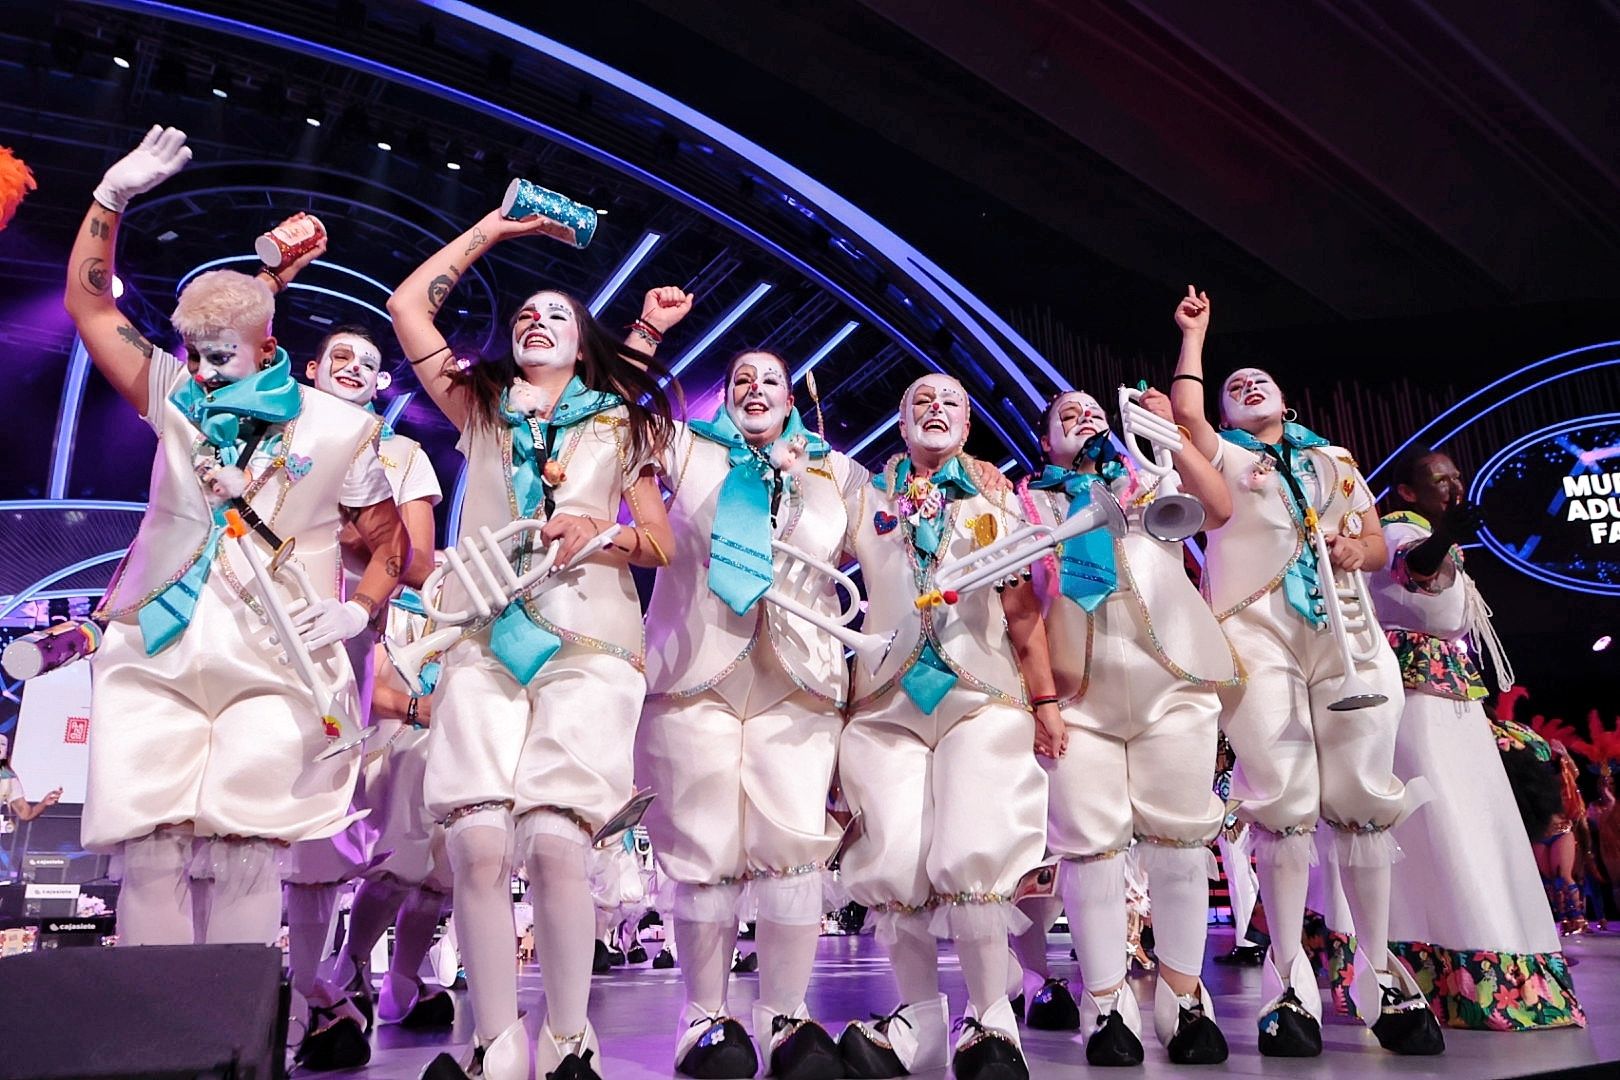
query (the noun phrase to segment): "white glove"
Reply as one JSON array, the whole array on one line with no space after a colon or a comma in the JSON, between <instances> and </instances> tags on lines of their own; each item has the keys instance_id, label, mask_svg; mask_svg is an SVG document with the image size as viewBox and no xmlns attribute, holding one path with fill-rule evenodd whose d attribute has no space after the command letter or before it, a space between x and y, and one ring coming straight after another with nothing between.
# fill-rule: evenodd
<instances>
[{"instance_id":1,"label":"white glove","mask_svg":"<svg viewBox=\"0 0 1620 1080\"><path fill-rule=\"evenodd\" d=\"M185 145L187 135L178 129L154 125L136 148L108 169L93 194L96 201L109 210L122 214L132 197L151 190L183 169L192 156L192 150Z\"/></svg>"},{"instance_id":2,"label":"white glove","mask_svg":"<svg viewBox=\"0 0 1620 1080\"><path fill-rule=\"evenodd\" d=\"M293 624L298 627L306 647L312 651L352 638L363 631L370 621L371 615L364 606L353 600L345 602L332 598L325 598L315 604L305 607L293 616Z\"/></svg>"}]
</instances>

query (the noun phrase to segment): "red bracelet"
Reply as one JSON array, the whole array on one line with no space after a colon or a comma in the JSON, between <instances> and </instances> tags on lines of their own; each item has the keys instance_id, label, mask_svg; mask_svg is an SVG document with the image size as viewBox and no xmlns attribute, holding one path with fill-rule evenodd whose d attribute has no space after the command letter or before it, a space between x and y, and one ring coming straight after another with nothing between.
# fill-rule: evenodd
<instances>
[{"instance_id":1,"label":"red bracelet","mask_svg":"<svg viewBox=\"0 0 1620 1080\"><path fill-rule=\"evenodd\" d=\"M650 339L654 345L661 344L664 335L653 327L643 319L638 317L627 329L634 332L640 332Z\"/></svg>"}]
</instances>

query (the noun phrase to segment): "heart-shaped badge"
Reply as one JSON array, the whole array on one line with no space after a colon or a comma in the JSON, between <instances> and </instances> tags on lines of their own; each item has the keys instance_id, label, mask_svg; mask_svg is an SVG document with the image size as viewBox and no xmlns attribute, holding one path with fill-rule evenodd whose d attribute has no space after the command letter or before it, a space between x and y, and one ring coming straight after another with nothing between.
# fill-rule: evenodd
<instances>
[{"instance_id":1,"label":"heart-shaped badge","mask_svg":"<svg viewBox=\"0 0 1620 1080\"><path fill-rule=\"evenodd\" d=\"M291 454L286 458L285 467L290 481L295 483L308 475L312 466L312 460L307 456L296 454Z\"/></svg>"},{"instance_id":2,"label":"heart-shaped badge","mask_svg":"<svg viewBox=\"0 0 1620 1080\"><path fill-rule=\"evenodd\" d=\"M893 531L898 526L898 520L895 516L880 510L874 514L874 528L879 535L885 535Z\"/></svg>"}]
</instances>

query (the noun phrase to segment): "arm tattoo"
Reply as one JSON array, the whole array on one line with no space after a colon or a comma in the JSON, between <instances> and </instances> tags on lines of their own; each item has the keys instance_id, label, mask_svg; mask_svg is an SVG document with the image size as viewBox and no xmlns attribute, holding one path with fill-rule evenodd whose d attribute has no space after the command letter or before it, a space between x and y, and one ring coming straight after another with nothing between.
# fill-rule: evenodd
<instances>
[{"instance_id":1,"label":"arm tattoo","mask_svg":"<svg viewBox=\"0 0 1620 1080\"><path fill-rule=\"evenodd\" d=\"M474 235L470 237L467 246L464 251L464 256L470 256L480 247L487 243L488 239L481 229L475 226Z\"/></svg>"},{"instance_id":2,"label":"arm tattoo","mask_svg":"<svg viewBox=\"0 0 1620 1080\"><path fill-rule=\"evenodd\" d=\"M456 277L451 274L444 274L434 278L428 283L427 292L430 313L437 314L455 283ZM452 273L456 273L454 266L451 266Z\"/></svg>"},{"instance_id":3,"label":"arm tattoo","mask_svg":"<svg viewBox=\"0 0 1620 1080\"><path fill-rule=\"evenodd\" d=\"M91 237L99 239L109 237L111 231L109 226L105 223L96 218L92 218L89 223L89 233Z\"/></svg>"},{"instance_id":4,"label":"arm tattoo","mask_svg":"<svg viewBox=\"0 0 1620 1080\"><path fill-rule=\"evenodd\" d=\"M134 348L139 351L149 360L153 354L154 347L142 334L131 325L127 323L118 327L116 332Z\"/></svg>"},{"instance_id":5,"label":"arm tattoo","mask_svg":"<svg viewBox=\"0 0 1620 1080\"><path fill-rule=\"evenodd\" d=\"M397 556L390 556L386 561L385 568L391 577L398 578L402 575L404 568L402 559Z\"/></svg>"},{"instance_id":6,"label":"arm tattoo","mask_svg":"<svg viewBox=\"0 0 1620 1080\"><path fill-rule=\"evenodd\" d=\"M349 599L362 605L373 615L377 613L379 605L377 600L364 593L357 592Z\"/></svg>"},{"instance_id":7,"label":"arm tattoo","mask_svg":"<svg viewBox=\"0 0 1620 1080\"><path fill-rule=\"evenodd\" d=\"M79 272L79 280L83 288L94 295L106 295L110 289L110 274L105 260L98 257L89 257L82 263Z\"/></svg>"}]
</instances>

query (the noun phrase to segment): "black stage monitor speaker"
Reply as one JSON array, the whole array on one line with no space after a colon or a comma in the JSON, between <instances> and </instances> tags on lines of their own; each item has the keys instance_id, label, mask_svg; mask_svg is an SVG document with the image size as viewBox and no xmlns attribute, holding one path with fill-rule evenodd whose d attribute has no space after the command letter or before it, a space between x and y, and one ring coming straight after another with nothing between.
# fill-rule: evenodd
<instances>
[{"instance_id":1,"label":"black stage monitor speaker","mask_svg":"<svg viewBox=\"0 0 1620 1080\"><path fill-rule=\"evenodd\" d=\"M0 1080L183 1080L280 1080L284 1077L287 995L279 950L257 945L213 945L48 950L10 957L0 962L0 1046Z\"/></svg>"}]
</instances>

